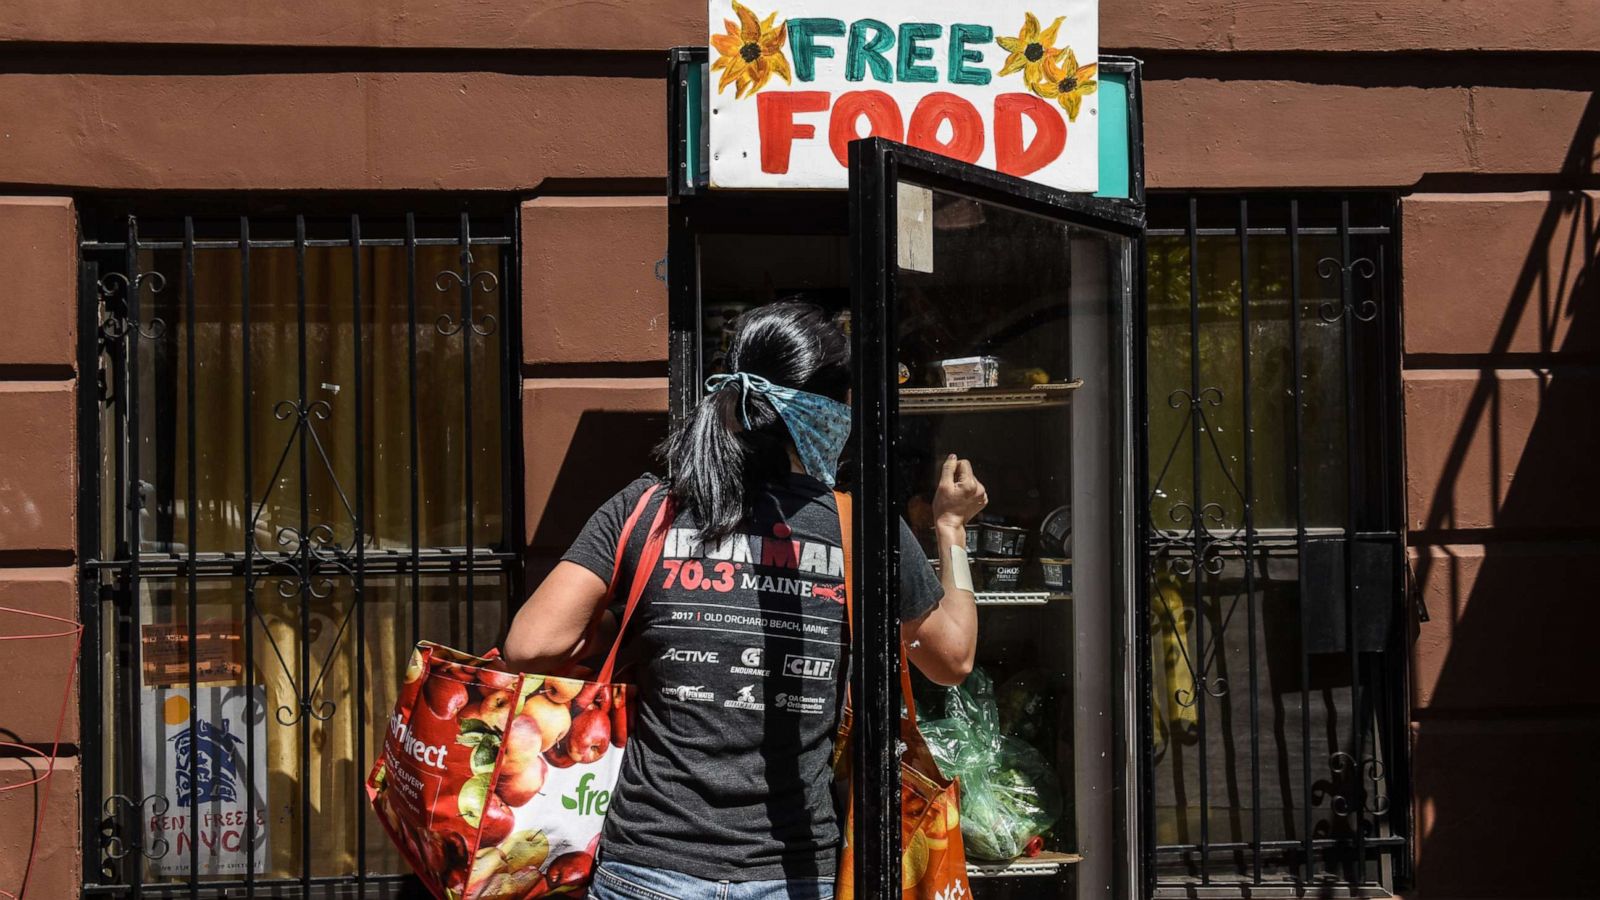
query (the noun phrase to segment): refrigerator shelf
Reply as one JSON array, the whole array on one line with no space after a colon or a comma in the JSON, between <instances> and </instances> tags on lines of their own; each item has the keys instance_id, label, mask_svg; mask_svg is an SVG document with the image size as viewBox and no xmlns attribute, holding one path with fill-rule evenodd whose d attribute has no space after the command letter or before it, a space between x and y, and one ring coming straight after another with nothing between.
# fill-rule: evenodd
<instances>
[{"instance_id":1,"label":"refrigerator shelf","mask_svg":"<svg viewBox=\"0 0 1600 900\"><path fill-rule=\"evenodd\" d=\"M1040 606L1059 601L1068 601L1072 599L1072 595L1068 593L1037 591L1004 591L990 592L975 592L975 600L978 605L1007 606Z\"/></svg>"},{"instance_id":2,"label":"refrigerator shelf","mask_svg":"<svg viewBox=\"0 0 1600 900\"><path fill-rule=\"evenodd\" d=\"M1072 392L1083 385L1082 378L1065 382L1036 385L1028 387L970 388L903 388L899 390L899 411L903 414L931 414L1034 409L1066 405Z\"/></svg>"},{"instance_id":3,"label":"refrigerator shelf","mask_svg":"<svg viewBox=\"0 0 1600 900\"><path fill-rule=\"evenodd\" d=\"M1003 862L967 862L968 877L989 878L1035 876L1048 876L1058 874L1064 867L1077 864L1084 859L1081 854L1046 851L1034 857L1023 857Z\"/></svg>"}]
</instances>

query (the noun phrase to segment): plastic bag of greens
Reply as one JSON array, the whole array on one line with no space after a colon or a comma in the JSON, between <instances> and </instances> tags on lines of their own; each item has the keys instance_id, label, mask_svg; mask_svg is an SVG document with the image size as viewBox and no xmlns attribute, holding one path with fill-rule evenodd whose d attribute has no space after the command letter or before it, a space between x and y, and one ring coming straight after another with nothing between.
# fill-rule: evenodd
<instances>
[{"instance_id":1,"label":"plastic bag of greens","mask_svg":"<svg viewBox=\"0 0 1600 900\"><path fill-rule=\"evenodd\" d=\"M961 779L961 828L969 857L994 860L1011 859L1022 854L1028 841L1050 827L1060 815L1062 807L1060 782L1043 755L1023 741L1001 734L992 681L983 671L976 668L964 683L946 692L943 718L921 721L922 734L945 775Z\"/></svg>"}]
</instances>

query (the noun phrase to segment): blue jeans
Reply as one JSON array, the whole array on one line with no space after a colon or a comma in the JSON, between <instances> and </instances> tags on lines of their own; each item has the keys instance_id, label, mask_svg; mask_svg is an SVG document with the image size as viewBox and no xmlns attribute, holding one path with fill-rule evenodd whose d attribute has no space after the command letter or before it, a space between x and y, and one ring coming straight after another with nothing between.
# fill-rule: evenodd
<instances>
[{"instance_id":1,"label":"blue jeans","mask_svg":"<svg viewBox=\"0 0 1600 900\"><path fill-rule=\"evenodd\" d=\"M643 867L602 859L596 869L594 879L587 896L591 900L832 900L835 881L831 878L734 882L706 880L667 870Z\"/></svg>"}]
</instances>

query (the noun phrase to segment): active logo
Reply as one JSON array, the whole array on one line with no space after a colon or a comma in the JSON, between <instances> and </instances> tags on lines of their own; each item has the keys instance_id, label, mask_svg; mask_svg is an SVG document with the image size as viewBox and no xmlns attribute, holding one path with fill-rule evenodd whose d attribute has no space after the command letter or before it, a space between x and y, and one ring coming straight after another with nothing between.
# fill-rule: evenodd
<instances>
[{"instance_id":1,"label":"active logo","mask_svg":"<svg viewBox=\"0 0 1600 900\"><path fill-rule=\"evenodd\" d=\"M740 665L734 665L729 668L730 673L738 675L761 677L766 677L770 673L764 666L764 651L760 648L745 648L740 655Z\"/></svg>"},{"instance_id":2,"label":"active logo","mask_svg":"<svg viewBox=\"0 0 1600 900\"><path fill-rule=\"evenodd\" d=\"M834 669L835 661L830 659L789 654L785 658L783 672L789 675L804 678L823 680L830 678Z\"/></svg>"},{"instance_id":3,"label":"active logo","mask_svg":"<svg viewBox=\"0 0 1600 900\"><path fill-rule=\"evenodd\" d=\"M739 688L737 698L724 701L724 706L730 708L752 710L758 711L764 708L754 695L754 684Z\"/></svg>"},{"instance_id":4,"label":"active logo","mask_svg":"<svg viewBox=\"0 0 1600 900\"><path fill-rule=\"evenodd\" d=\"M680 650L676 648L668 648L659 659L688 663L719 664L719 652L715 651L689 650Z\"/></svg>"},{"instance_id":5,"label":"active logo","mask_svg":"<svg viewBox=\"0 0 1600 900\"><path fill-rule=\"evenodd\" d=\"M704 685L689 686L685 685L662 687L662 693L666 696L682 702L714 702L715 697L714 692L704 690Z\"/></svg>"}]
</instances>

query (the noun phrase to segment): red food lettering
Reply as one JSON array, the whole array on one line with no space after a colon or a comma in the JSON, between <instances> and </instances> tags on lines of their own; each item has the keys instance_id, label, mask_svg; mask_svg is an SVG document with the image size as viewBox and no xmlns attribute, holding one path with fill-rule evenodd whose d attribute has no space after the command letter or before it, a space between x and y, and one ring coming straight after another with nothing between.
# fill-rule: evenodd
<instances>
[{"instance_id":1,"label":"red food lettering","mask_svg":"<svg viewBox=\"0 0 1600 900\"><path fill-rule=\"evenodd\" d=\"M846 91L836 101L830 118L829 137L830 147L841 166L848 166L848 143L860 137L856 124L864 116L868 123L868 136L880 136L897 142L903 140L904 126L900 110L892 97L882 90Z\"/></svg>"},{"instance_id":2,"label":"red food lettering","mask_svg":"<svg viewBox=\"0 0 1600 900\"><path fill-rule=\"evenodd\" d=\"M790 91L764 93L757 95L758 127L760 138L761 170L769 174L784 174L789 171L793 141L803 139L815 138L815 125L795 122L795 113L825 111L829 108L830 94L823 91Z\"/></svg>"},{"instance_id":3,"label":"red food lettering","mask_svg":"<svg viewBox=\"0 0 1600 900\"><path fill-rule=\"evenodd\" d=\"M1044 100L1026 93L1005 93L995 98L994 119L996 168L1003 173L1019 177L1024 177L1048 165L1060 156L1065 146L1067 131L1061 115ZM1025 115L1034 123L1036 130L1033 142L1025 147L1023 141L1022 119Z\"/></svg>"},{"instance_id":4,"label":"red food lettering","mask_svg":"<svg viewBox=\"0 0 1600 900\"><path fill-rule=\"evenodd\" d=\"M940 91L925 95L913 110L905 143L969 163L976 162L984 150L984 124L980 113L970 102L952 93ZM939 127L946 122L950 123L951 135L948 141L938 138Z\"/></svg>"}]
</instances>

